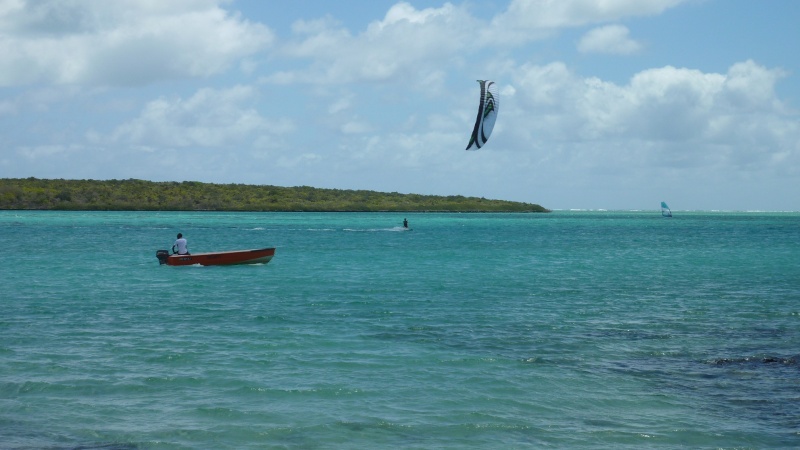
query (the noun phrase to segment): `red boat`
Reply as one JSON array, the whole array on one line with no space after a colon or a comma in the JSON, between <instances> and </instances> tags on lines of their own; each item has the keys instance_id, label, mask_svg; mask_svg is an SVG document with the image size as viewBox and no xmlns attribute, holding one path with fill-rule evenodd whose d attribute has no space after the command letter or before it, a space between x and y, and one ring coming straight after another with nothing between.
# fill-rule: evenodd
<instances>
[{"instance_id":1,"label":"red boat","mask_svg":"<svg viewBox=\"0 0 800 450\"><path fill-rule=\"evenodd\" d=\"M207 266L214 265L260 264L267 264L273 257L275 252L275 248L258 249L204 253L188 254L184 255L174 254L170 255L168 250L157 250L156 255L160 264L164 264L172 266L199 265Z\"/></svg>"}]
</instances>

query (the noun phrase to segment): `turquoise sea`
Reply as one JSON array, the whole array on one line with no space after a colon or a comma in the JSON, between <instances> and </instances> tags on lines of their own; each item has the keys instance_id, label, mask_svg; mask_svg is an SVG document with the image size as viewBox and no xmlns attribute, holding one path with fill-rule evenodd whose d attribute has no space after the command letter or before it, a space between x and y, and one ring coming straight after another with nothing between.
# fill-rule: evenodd
<instances>
[{"instance_id":1,"label":"turquoise sea","mask_svg":"<svg viewBox=\"0 0 800 450\"><path fill-rule=\"evenodd\" d=\"M659 211L508 214L64 212L2 211L0 215L0 449L255 449L774 448L800 448L800 213L675 212L672 219L661 218ZM186 235L191 252L277 247L275 258L267 265L223 267L160 267L154 252L170 247L178 231ZM398 228L406 216L413 231Z\"/></svg>"}]
</instances>

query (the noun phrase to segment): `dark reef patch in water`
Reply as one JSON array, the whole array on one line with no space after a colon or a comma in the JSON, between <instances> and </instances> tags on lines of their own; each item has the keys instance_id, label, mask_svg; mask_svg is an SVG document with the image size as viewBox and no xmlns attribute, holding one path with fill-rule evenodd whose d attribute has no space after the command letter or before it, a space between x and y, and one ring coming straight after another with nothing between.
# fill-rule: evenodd
<instances>
[{"instance_id":1,"label":"dark reef patch in water","mask_svg":"<svg viewBox=\"0 0 800 450\"><path fill-rule=\"evenodd\" d=\"M800 360L800 355L796 355L791 357L761 356L737 358L719 358L708 361L710 365L717 366L746 365L780 365L784 366L793 365L797 365Z\"/></svg>"},{"instance_id":2,"label":"dark reef patch in water","mask_svg":"<svg viewBox=\"0 0 800 450\"><path fill-rule=\"evenodd\" d=\"M107 444L93 444L81 445L73 447L46 447L46 450L137 450L141 448L137 444L117 443L109 443Z\"/></svg>"}]
</instances>

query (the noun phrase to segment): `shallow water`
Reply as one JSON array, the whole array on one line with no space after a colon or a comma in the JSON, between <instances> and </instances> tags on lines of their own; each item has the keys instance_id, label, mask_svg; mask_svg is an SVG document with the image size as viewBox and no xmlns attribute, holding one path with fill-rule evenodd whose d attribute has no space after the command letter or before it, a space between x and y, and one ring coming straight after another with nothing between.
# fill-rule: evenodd
<instances>
[{"instance_id":1,"label":"shallow water","mask_svg":"<svg viewBox=\"0 0 800 450\"><path fill-rule=\"evenodd\" d=\"M426 448L612 447L617 448L718 447L798 447L800 436L800 213L678 213L670 220L655 212L556 212L548 214L462 214L46 212L1 211L0 234L5 254L0 321L0 449L58 448ZM187 236L191 252L277 247L275 258L267 265L224 267L159 267L154 250L170 247L177 231ZM413 232L398 227L407 216Z\"/></svg>"}]
</instances>

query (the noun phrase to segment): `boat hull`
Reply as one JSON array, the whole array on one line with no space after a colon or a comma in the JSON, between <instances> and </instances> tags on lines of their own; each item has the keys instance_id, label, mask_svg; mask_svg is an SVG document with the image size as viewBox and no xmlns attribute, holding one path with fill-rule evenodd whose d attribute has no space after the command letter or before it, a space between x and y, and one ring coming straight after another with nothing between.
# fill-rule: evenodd
<instances>
[{"instance_id":1,"label":"boat hull","mask_svg":"<svg viewBox=\"0 0 800 450\"><path fill-rule=\"evenodd\" d=\"M275 248L257 249L204 253L200 253L185 255L157 255L161 264L173 266L202 265L202 266L223 265L260 264L267 264L274 256Z\"/></svg>"}]
</instances>

